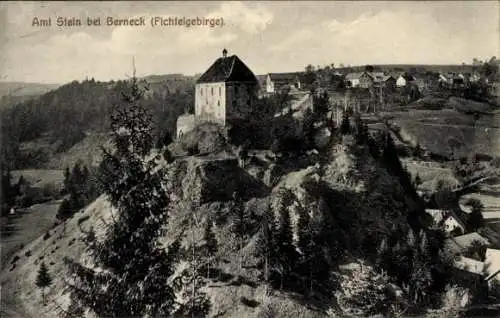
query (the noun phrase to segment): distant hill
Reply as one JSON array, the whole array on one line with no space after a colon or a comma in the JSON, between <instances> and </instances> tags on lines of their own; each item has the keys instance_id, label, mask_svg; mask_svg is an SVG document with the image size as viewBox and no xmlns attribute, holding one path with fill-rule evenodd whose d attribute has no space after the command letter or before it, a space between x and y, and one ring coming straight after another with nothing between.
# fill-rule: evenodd
<instances>
[{"instance_id":1,"label":"distant hill","mask_svg":"<svg viewBox=\"0 0 500 318\"><path fill-rule=\"evenodd\" d=\"M49 158L53 158L55 154L65 152L84 139L86 135L94 133L103 133L110 129L109 118L113 105L122 104L122 93L128 91L128 85L126 80L104 82L96 81L93 79L80 82L76 81L62 85L54 89L28 100L11 98L4 98L5 103L0 109L0 114L3 124L1 128L2 144L2 161L21 167L42 167ZM156 137L162 135L167 131L173 133L176 128L176 120L179 115L194 107L194 78L179 74L170 75L154 75L143 78L149 83L149 88L143 102L154 118L154 131ZM41 139L49 143L47 147L31 147L28 153L22 154L23 149L22 145L28 142L37 145Z\"/></svg>"},{"instance_id":2,"label":"distant hill","mask_svg":"<svg viewBox=\"0 0 500 318\"><path fill-rule=\"evenodd\" d=\"M0 97L5 96L32 96L41 95L51 90L53 90L60 86L59 84L49 84L35 83L13 82L0 82Z\"/></svg>"},{"instance_id":3,"label":"distant hill","mask_svg":"<svg viewBox=\"0 0 500 318\"><path fill-rule=\"evenodd\" d=\"M419 73L429 71L433 72L452 73L471 73L473 66L468 64L464 65L436 65L414 64L370 64L376 70L389 71L387 72L393 71L408 72L414 69ZM342 71L350 71L357 72L365 70L365 64L360 66L355 66L349 67L337 68L337 70Z\"/></svg>"}]
</instances>

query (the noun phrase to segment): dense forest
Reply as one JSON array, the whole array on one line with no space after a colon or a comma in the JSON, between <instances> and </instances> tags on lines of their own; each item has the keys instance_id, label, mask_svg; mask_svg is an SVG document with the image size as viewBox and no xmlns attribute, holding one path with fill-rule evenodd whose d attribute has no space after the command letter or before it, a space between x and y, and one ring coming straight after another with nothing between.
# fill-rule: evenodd
<instances>
[{"instance_id":1,"label":"dense forest","mask_svg":"<svg viewBox=\"0 0 500 318\"><path fill-rule=\"evenodd\" d=\"M1 157L2 165L11 169L22 168L30 163L30 158L37 158L35 154L22 151L21 143L32 141L42 138L55 146L55 152L64 152L83 139L87 134L108 132L110 126L109 119L109 114L112 107L120 102L123 92L127 91L127 81L121 81L101 82L90 79L82 82L74 81L36 98L3 107L0 111L2 122L1 132L2 138L2 146ZM167 76L163 82L156 77L143 101L145 107L149 109L154 119L154 132L156 139L167 132L172 133L175 129L175 121L178 116L189 109L185 109L187 105L193 105L194 79L190 77L184 77L171 79Z\"/></svg>"}]
</instances>

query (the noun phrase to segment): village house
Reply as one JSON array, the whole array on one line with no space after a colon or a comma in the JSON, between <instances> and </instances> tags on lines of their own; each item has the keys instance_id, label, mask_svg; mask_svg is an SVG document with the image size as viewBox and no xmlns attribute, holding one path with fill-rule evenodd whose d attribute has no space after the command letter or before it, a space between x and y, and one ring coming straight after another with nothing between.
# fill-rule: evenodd
<instances>
[{"instance_id":1,"label":"village house","mask_svg":"<svg viewBox=\"0 0 500 318\"><path fill-rule=\"evenodd\" d=\"M396 80L396 86L399 87L406 87L406 86L411 84L415 79L412 75L406 74L401 74Z\"/></svg>"},{"instance_id":2,"label":"village house","mask_svg":"<svg viewBox=\"0 0 500 318\"><path fill-rule=\"evenodd\" d=\"M490 290L496 290L496 292L500 292L499 288L500 284L500 250L496 249L488 248L486 251L485 262L484 260L485 268L486 280L488 283Z\"/></svg>"},{"instance_id":3,"label":"village house","mask_svg":"<svg viewBox=\"0 0 500 318\"><path fill-rule=\"evenodd\" d=\"M386 74L382 72L358 72L356 73L348 73L345 77L345 81L348 86L354 88L358 87L362 88L379 87L383 87L389 90L391 90L395 87L396 81L394 77Z\"/></svg>"},{"instance_id":4,"label":"village house","mask_svg":"<svg viewBox=\"0 0 500 318\"><path fill-rule=\"evenodd\" d=\"M360 75L359 80L359 87L364 88L368 88L372 87L374 83L374 79L370 73L364 72Z\"/></svg>"},{"instance_id":5,"label":"village house","mask_svg":"<svg viewBox=\"0 0 500 318\"><path fill-rule=\"evenodd\" d=\"M486 269L485 263L471 258L461 256L454 260L451 279L453 283L469 289L473 293L472 298L466 300L469 305L476 299L484 299L488 294L488 286L486 280L484 279L485 267Z\"/></svg>"},{"instance_id":6,"label":"village house","mask_svg":"<svg viewBox=\"0 0 500 318\"><path fill-rule=\"evenodd\" d=\"M301 88L301 72L295 72L291 73L271 73L267 74L266 81L266 93L276 93L281 91L285 89L289 89L293 87L298 90L302 89Z\"/></svg>"},{"instance_id":7,"label":"village house","mask_svg":"<svg viewBox=\"0 0 500 318\"><path fill-rule=\"evenodd\" d=\"M381 87L382 87L389 91L393 91L395 89L396 85L396 80L393 76L389 75L374 76L374 86Z\"/></svg>"},{"instance_id":8,"label":"village house","mask_svg":"<svg viewBox=\"0 0 500 318\"><path fill-rule=\"evenodd\" d=\"M360 78L363 73L361 72L357 72L359 73L350 73L346 74L345 78L346 84L350 87L354 88L359 87L360 82Z\"/></svg>"},{"instance_id":9,"label":"village house","mask_svg":"<svg viewBox=\"0 0 500 318\"><path fill-rule=\"evenodd\" d=\"M446 250L454 255L460 255L464 253L469 249L475 244L480 244L485 247L491 246L491 242L486 238L482 236L476 232L466 234L449 238L445 242L445 246Z\"/></svg>"},{"instance_id":10,"label":"village house","mask_svg":"<svg viewBox=\"0 0 500 318\"><path fill-rule=\"evenodd\" d=\"M194 118L185 118L194 115L185 115L180 117L177 122L177 136L180 136L193 128L192 124L196 125L201 122L214 122L225 126L229 123L235 120L243 120L247 118L257 97L258 89L258 80L252 71L235 55L228 56L225 48L222 53L222 57L218 58L198 80L195 85L195 111Z\"/></svg>"},{"instance_id":11,"label":"village house","mask_svg":"<svg viewBox=\"0 0 500 318\"><path fill-rule=\"evenodd\" d=\"M466 231L466 227L462 220L452 211L447 210L435 209L426 209L425 212L429 214L433 218L435 227L441 228L449 235L463 235Z\"/></svg>"}]
</instances>

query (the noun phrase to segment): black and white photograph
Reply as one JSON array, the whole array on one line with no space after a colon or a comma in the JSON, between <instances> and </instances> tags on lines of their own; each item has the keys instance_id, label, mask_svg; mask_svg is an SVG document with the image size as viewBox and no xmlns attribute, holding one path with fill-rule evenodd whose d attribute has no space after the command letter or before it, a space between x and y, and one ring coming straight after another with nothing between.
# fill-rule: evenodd
<instances>
[{"instance_id":1,"label":"black and white photograph","mask_svg":"<svg viewBox=\"0 0 500 318\"><path fill-rule=\"evenodd\" d=\"M193 318L293 318L500 317L500 57L500 1L3 1L0 7L0 316L16 318L184 317Z\"/></svg>"}]
</instances>

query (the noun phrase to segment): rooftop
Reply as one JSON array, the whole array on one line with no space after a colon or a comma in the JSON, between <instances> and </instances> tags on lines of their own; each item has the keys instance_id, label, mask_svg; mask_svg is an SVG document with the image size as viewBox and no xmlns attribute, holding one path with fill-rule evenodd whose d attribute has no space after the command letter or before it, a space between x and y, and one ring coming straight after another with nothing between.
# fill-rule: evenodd
<instances>
[{"instance_id":1,"label":"rooftop","mask_svg":"<svg viewBox=\"0 0 500 318\"><path fill-rule=\"evenodd\" d=\"M235 55L227 56L227 52L225 49L223 52L223 56L217 59L208 69L197 81L196 84L203 83L230 82L236 81L243 82L252 82L256 84L259 82L253 72Z\"/></svg>"}]
</instances>

